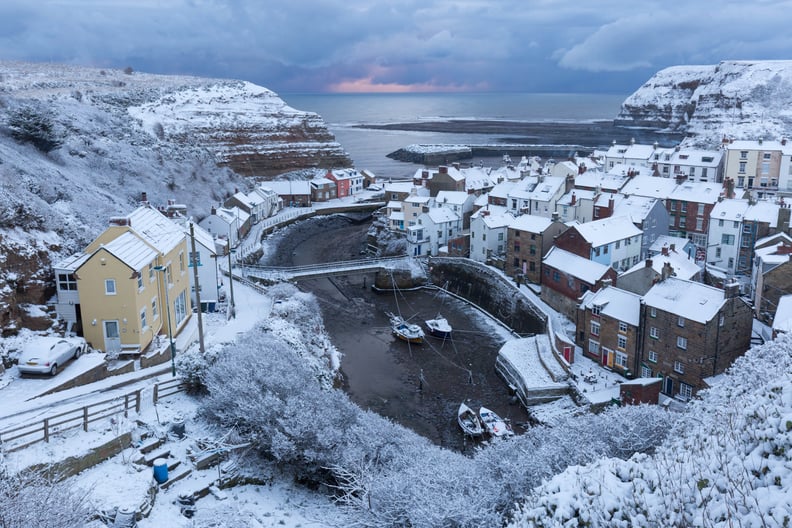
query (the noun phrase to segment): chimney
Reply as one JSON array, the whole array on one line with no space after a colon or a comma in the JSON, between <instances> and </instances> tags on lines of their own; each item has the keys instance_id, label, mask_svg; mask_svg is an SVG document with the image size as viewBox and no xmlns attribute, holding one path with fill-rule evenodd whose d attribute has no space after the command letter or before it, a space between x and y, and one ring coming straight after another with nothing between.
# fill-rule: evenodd
<instances>
[{"instance_id":1,"label":"chimney","mask_svg":"<svg viewBox=\"0 0 792 528\"><path fill-rule=\"evenodd\" d=\"M674 274L673 268L669 262L665 262L661 271L661 281L665 280L669 277L673 276Z\"/></svg>"},{"instance_id":2,"label":"chimney","mask_svg":"<svg viewBox=\"0 0 792 528\"><path fill-rule=\"evenodd\" d=\"M560 218L559 215L560 214L556 211L553 211L551 214L551 220L554 222L558 222Z\"/></svg>"},{"instance_id":3,"label":"chimney","mask_svg":"<svg viewBox=\"0 0 792 528\"><path fill-rule=\"evenodd\" d=\"M454 169L458 170L456 171L460 170L460 163L458 162L454 162L452 165Z\"/></svg>"},{"instance_id":4,"label":"chimney","mask_svg":"<svg viewBox=\"0 0 792 528\"><path fill-rule=\"evenodd\" d=\"M575 192L572 192L570 203L570 205L574 206L576 203L576 196Z\"/></svg>"},{"instance_id":5,"label":"chimney","mask_svg":"<svg viewBox=\"0 0 792 528\"><path fill-rule=\"evenodd\" d=\"M670 244L670 251L672 252L676 252L675 248L675 244L671 243L673 244Z\"/></svg>"},{"instance_id":6,"label":"chimney","mask_svg":"<svg viewBox=\"0 0 792 528\"><path fill-rule=\"evenodd\" d=\"M146 205L149 203L147 197L147 192L145 191L144 190L141 194L141 203Z\"/></svg>"},{"instance_id":7,"label":"chimney","mask_svg":"<svg viewBox=\"0 0 792 528\"><path fill-rule=\"evenodd\" d=\"M645 267L648 268L652 268L653 264L653 260L651 259L646 259L645 263Z\"/></svg>"},{"instance_id":8,"label":"chimney","mask_svg":"<svg viewBox=\"0 0 792 528\"><path fill-rule=\"evenodd\" d=\"M602 285L602 289L604 289L612 285L612 279L608 278L604 279L603 279L601 283Z\"/></svg>"},{"instance_id":9,"label":"chimney","mask_svg":"<svg viewBox=\"0 0 792 528\"><path fill-rule=\"evenodd\" d=\"M740 287L738 282L732 282L724 285L724 298L726 299L735 298L739 296L740 291Z\"/></svg>"},{"instance_id":10,"label":"chimney","mask_svg":"<svg viewBox=\"0 0 792 528\"><path fill-rule=\"evenodd\" d=\"M661 249L661 254L664 256L668 256L669 254L668 247L664 245Z\"/></svg>"},{"instance_id":11,"label":"chimney","mask_svg":"<svg viewBox=\"0 0 792 528\"><path fill-rule=\"evenodd\" d=\"M630 145L634 145L635 143L635 139L634 137L630 139Z\"/></svg>"},{"instance_id":12,"label":"chimney","mask_svg":"<svg viewBox=\"0 0 792 528\"><path fill-rule=\"evenodd\" d=\"M127 217L111 217L109 220L109 225L114 226L130 226L131 224L131 220Z\"/></svg>"},{"instance_id":13,"label":"chimney","mask_svg":"<svg viewBox=\"0 0 792 528\"><path fill-rule=\"evenodd\" d=\"M448 167L444 165L440 166L439 165L438 172L440 174L448 174Z\"/></svg>"},{"instance_id":14,"label":"chimney","mask_svg":"<svg viewBox=\"0 0 792 528\"><path fill-rule=\"evenodd\" d=\"M614 197L612 193L609 198L608 205L608 209L611 215L613 214L614 208Z\"/></svg>"},{"instance_id":15,"label":"chimney","mask_svg":"<svg viewBox=\"0 0 792 528\"><path fill-rule=\"evenodd\" d=\"M758 140L758 144L761 145L762 145L763 141L763 139L761 136Z\"/></svg>"},{"instance_id":16,"label":"chimney","mask_svg":"<svg viewBox=\"0 0 792 528\"><path fill-rule=\"evenodd\" d=\"M216 215L217 211L215 207L213 205L210 210L210 215Z\"/></svg>"},{"instance_id":17,"label":"chimney","mask_svg":"<svg viewBox=\"0 0 792 528\"><path fill-rule=\"evenodd\" d=\"M423 179L428 179L429 175L429 171L427 170L422 170L421 177Z\"/></svg>"}]
</instances>

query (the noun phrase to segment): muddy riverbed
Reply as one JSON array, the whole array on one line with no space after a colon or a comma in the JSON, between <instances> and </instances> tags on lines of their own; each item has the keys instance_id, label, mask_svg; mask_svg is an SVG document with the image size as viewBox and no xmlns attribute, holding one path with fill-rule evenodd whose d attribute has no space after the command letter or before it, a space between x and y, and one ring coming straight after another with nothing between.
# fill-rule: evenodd
<instances>
[{"instance_id":1,"label":"muddy riverbed","mask_svg":"<svg viewBox=\"0 0 792 528\"><path fill-rule=\"evenodd\" d=\"M464 439L456 422L456 410L462 400L475 408L483 404L510 420L518 433L529 419L527 412L513 401L504 382L495 372L494 365L498 350L509 335L502 327L462 301L433 290L402 291L377 293L371 290L373 274L300 281L299 287L316 295L322 308L325 325L334 343L343 354L341 371L343 388L357 404L414 430L439 445L460 450L471 449L471 442ZM271 238L268 265L298 265L361 258L369 223L354 224L340 217L323 217L297 223ZM425 328L424 321L442 313L454 328L452 338L445 340L429 337L420 345L404 343L392 336L386 312L398 313Z\"/></svg>"}]
</instances>

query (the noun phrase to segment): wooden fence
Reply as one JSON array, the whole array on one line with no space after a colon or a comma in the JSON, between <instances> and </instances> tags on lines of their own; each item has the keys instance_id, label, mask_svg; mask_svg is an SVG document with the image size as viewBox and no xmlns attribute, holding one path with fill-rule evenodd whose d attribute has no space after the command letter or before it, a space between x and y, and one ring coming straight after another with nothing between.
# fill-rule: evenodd
<instances>
[{"instance_id":1,"label":"wooden fence","mask_svg":"<svg viewBox=\"0 0 792 528\"><path fill-rule=\"evenodd\" d=\"M10 428L0 430L0 450L7 452L17 451L39 442L48 442L52 435L80 427L87 433L89 424L122 414L127 418L130 410L139 413L141 409L141 388L123 395L97 402L93 402L88 405ZM156 405L158 401L185 390L185 386L181 379L175 378L154 385L152 403Z\"/></svg>"}]
</instances>

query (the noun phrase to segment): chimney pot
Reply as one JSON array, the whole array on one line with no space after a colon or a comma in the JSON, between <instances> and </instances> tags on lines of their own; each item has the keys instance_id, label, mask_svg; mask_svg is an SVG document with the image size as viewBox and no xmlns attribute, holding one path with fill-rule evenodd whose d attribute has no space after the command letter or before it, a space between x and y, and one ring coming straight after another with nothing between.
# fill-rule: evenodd
<instances>
[{"instance_id":1,"label":"chimney pot","mask_svg":"<svg viewBox=\"0 0 792 528\"><path fill-rule=\"evenodd\" d=\"M648 268L652 268L653 264L653 260L651 259L646 259L645 263L645 267Z\"/></svg>"}]
</instances>

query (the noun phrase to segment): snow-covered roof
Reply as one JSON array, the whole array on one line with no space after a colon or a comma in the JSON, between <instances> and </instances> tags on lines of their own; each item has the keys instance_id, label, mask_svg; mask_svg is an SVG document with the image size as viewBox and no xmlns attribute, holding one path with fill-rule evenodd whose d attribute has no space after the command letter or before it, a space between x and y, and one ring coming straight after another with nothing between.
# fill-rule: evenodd
<instances>
[{"instance_id":1,"label":"snow-covered roof","mask_svg":"<svg viewBox=\"0 0 792 528\"><path fill-rule=\"evenodd\" d=\"M388 218L392 221L396 221L400 222L404 220L404 214L403 212L399 210L400 211L393 210L395 211L392 211Z\"/></svg>"},{"instance_id":2,"label":"snow-covered roof","mask_svg":"<svg viewBox=\"0 0 792 528\"><path fill-rule=\"evenodd\" d=\"M594 247L599 247L620 240L642 234L641 229L637 228L628 216L613 216L607 218L577 225L576 228L583 238Z\"/></svg>"},{"instance_id":3,"label":"snow-covered roof","mask_svg":"<svg viewBox=\"0 0 792 528\"><path fill-rule=\"evenodd\" d=\"M60 270L73 271L79 268L91 255L84 252L79 252L67 257L56 263L52 266L54 270Z\"/></svg>"},{"instance_id":4,"label":"snow-covered roof","mask_svg":"<svg viewBox=\"0 0 792 528\"><path fill-rule=\"evenodd\" d=\"M429 212L423 214L422 216L428 216L431 221L435 224L445 223L458 221L460 218L455 212L448 208L444 207L437 207L429 210Z\"/></svg>"},{"instance_id":5,"label":"snow-covered roof","mask_svg":"<svg viewBox=\"0 0 792 528\"><path fill-rule=\"evenodd\" d=\"M596 292L587 291L580 306L584 308L589 309L595 306L600 306L600 314L626 323L635 327L639 326L641 296L612 286L608 286Z\"/></svg>"},{"instance_id":6,"label":"snow-covered roof","mask_svg":"<svg viewBox=\"0 0 792 528\"><path fill-rule=\"evenodd\" d=\"M626 195L633 195L653 197L663 200L667 199L677 185L674 179L650 176L640 175L632 178L622 189L622 193Z\"/></svg>"},{"instance_id":7,"label":"snow-covered roof","mask_svg":"<svg viewBox=\"0 0 792 528\"><path fill-rule=\"evenodd\" d=\"M464 205L471 195L465 192L461 191L439 191L436 196L435 200L437 204Z\"/></svg>"},{"instance_id":8,"label":"snow-covered roof","mask_svg":"<svg viewBox=\"0 0 792 528\"><path fill-rule=\"evenodd\" d=\"M756 203L748 208L748 209L745 213L745 219L752 221L766 223L772 228L777 227L780 206L778 204L765 200Z\"/></svg>"},{"instance_id":9,"label":"snow-covered roof","mask_svg":"<svg viewBox=\"0 0 792 528\"><path fill-rule=\"evenodd\" d=\"M112 254L122 262L130 267L133 271L140 271L157 257L157 252L153 249L137 236L128 230L108 243L101 246L97 249L97 252L103 249Z\"/></svg>"},{"instance_id":10,"label":"snow-covered roof","mask_svg":"<svg viewBox=\"0 0 792 528\"><path fill-rule=\"evenodd\" d=\"M535 388L563 385L553 381L548 371L540 361L537 348L541 346L549 346L549 340L546 334L540 334L533 337L509 340L504 343L498 354L508 361L518 372L526 387Z\"/></svg>"},{"instance_id":11,"label":"snow-covered roof","mask_svg":"<svg viewBox=\"0 0 792 528\"><path fill-rule=\"evenodd\" d=\"M672 151L670 160L663 163L677 165L686 165L700 167L707 167L716 168L720 163L724 152L716 150L707 150L688 148L680 148L682 149Z\"/></svg>"},{"instance_id":12,"label":"snow-covered roof","mask_svg":"<svg viewBox=\"0 0 792 528\"><path fill-rule=\"evenodd\" d=\"M668 198L674 200L678 200L699 203L708 203L713 204L717 202L720 195L721 195L722 189L719 185L711 182L692 182L688 181L680 184L669 194Z\"/></svg>"},{"instance_id":13,"label":"snow-covered roof","mask_svg":"<svg viewBox=\"0 0 792 528\"><path fill-rule=\"evenodd\" d=\"M590 170L575 177L575 187L581 187L594 188L598 187L605 191L619 191L629 180L625 174L604 173L598 170Z\"/></svg>"},{"instance_id":14,"label":"snow-covered roof","mask_svg":"<svg viewBox=\"0 0 792 528\"><path fill-rule=\"evenodd\" d=\"M661 252L663 247L669 247L674 244L676 251L680 251L689 243L693 244L689 239L682 237L676 237L668 235L659 235L649 248L649 252Z\"/></svg>"},{"instance_id":15,"label":"snow-covered roof","mask_svg":"<svg viewBox=\"0 0 792 528\"><path fill-rule=\"evenodd\" d=\"M547 176L541 181L537 182L536 186L523 197L531 200L542 201L547 201L557 194L559 188L564 186L566 182L566 178L562 177L557 177Z\"/></svg>"},{"instance_id":16,"label":"snow-covered roof","mask_svg":"<svg viewBox=\"0 0 792 528\"><path fill-rule=\"evenodd\" d=\"M625 380L621 385L636 385L647 386L659 383L664 379L661 377L643 377L641 378L635 378L631 380Z\"/></svg>"},{"instance_id":17,"label":"snow-covered roof","mask_svg":"<svg viewBox=\"0 0 792 528\"><path fill-rule=\"evenodd\" d=\"M385 184L384 188L385 192L398 193L405 193L409 194L411 190L415 187L414 183L411 181L406 182L392 182Z\"/></svg>"},{"instance_id":18,"label":"snow-covered roof","mask_svg":"<svg viewBox=\"0 0 792 528\"><path fill-rule=\"evenodd\" d=\"M657 198L638 196L623 197L622 195L616 195L617 199L615 200L613 216L625 215L629 217L633 223L639 224L643 222L653 209L658 202Z\"/></svg>"},{"instance_id":19,"label":"snow-covered roof","mask_svg":"<svg viewBox=\"0 0 792 528\"><path fill-rule=\"evenodd\" d=\"M169 252L184 240L185 236L180 227L173 223L170 219L152 207L148 206L141 206L128 215L127 219L130 227L137 235L156 249L159 253L164 254Z\"/></svg>"},{"instance_id":20,"label":"snow-covered roof","mask_svg":"<svg viewBox=\"0 0 792 528\"><path fill-rule=\"evenodd\" d=\"M754 247L759 247L775 240L780 243L782 240L787 241L788 245L792 245L792 237L783 232L782 232L767 236L757 240Z\"/></svg>"},{"instance_id":21,"label":"snow-covered roof","mask_svg":"<svg viewBox=\"0 0 792 528\"><path fill-rule=\"evenodd\" d=\"M426 204L428 203L433 199L429 196L421 196L414 194L410 194L402 201L404 202L418 204Z\"/></svg>"},{"instance_id":22,"label":"snow-covered roof","mask_svg":"<svg viewBox=\"0 0 792 528\"><path fill-rule=\"evenodd\" d=\"M216 254L216 248L213 235L203 228L197 223L193 221L193 232L196 242L209 250L211 254ZM185 234L188 238L188 250L190 247L190 243L189 239L190 233L190 222L184 222L181 226Z\"/></svg>"},{"instance_id":23,"label":"snow-covered roof","mask_svg":"<svg viewBox=\"0 0 792 528\"><path fill-rule=\"evenodd\" d=\"M510 193L517 183L517 182L505 181L495 185L489 192L490 196L504 199L508 197Z\"/></svg>"},{"instance_id":24,"label":"snow-covered roof","mask_svg":"<svg viewBox=\"0 0 792 528\"><path fill-rule=\"evenodd\" d=\"M334 187L338 184L334 181L324 177L317 177L310 180L310 184L317 187L326 186L332 186Z\"/></svg>"},{"instance_id":25,"label":"snow-covered roof","mask_svg":"<svg viewBox=\"0 0 792 528\"><path fill-rule=\"evenodd\" d=\"M778 304L773 321L772 329L775 331L780 331L788 333L792 333L792 295L785 295L779 298Z\"/></svg>"},{"instance_id":26,"label":"snow-covered roof","mask_svg":"<svg viewBox=\"0 0 792 528\"><path fill-rule=\"evenodd\" d=\"M470 218L480 220L489 229L493 229L506 228L514 220L514 216L507 211L500 211L496 213L484 211L478 211L475 215Z\"/></svg>"},{"instance_id":27,"label":"snow-covered roof","mask_svg":"<svg viewBox=\"0 0 792 528\"><path fill-rule=\"evenodd\" d=\"M745 214L749 207L749 203L748 200L740 199L725 199L716 204L713 208L710 214L710 218L714 220L720 220L737 221L742 222Z\"/></svg>"},{"instance_id":28,"label":"snow-covered roof","mask_svg":"<svg viewBox=\"0 0 792 528\"><path fill-rule=\"evenodd\" d=\"M575 196L576 203L581 200L593 200L596 195L595 191L586 189L578 189L576 188L566 193L557 201L557 205L562 205L571 206L572 195L574 194Z\"/></svg>"},{"instance_id":29,"label":"snow-covered roof","mask_svg":"<svg viewBox=\"0 0 792 528\"><path fill-rule=\"evenodd\" d=\"M644 295L643 299L646 305L674 314L696 322L705 323L713 319L725 302L724 291L692 281L671 277L656 284Z\"/></svg>"},{"instance_id":30,"label":"snow-covered roof","mask_svg":"<svg viewBox=\"0 0 792 528\"><path fill-rule=\"evenodd\" d=\"M668 255L664 255L660 253L651 257L651 267L657 274L661 274L666 262L670 265L674 273L677 278L690 280L700 272L701 268L686 254L682 252L682 248L676 249L674 251L668 250ZM641 261L623 273L630 274L642 268L646 267L646 261Z\"/></svg>"},{"instance_id":31,"label":"snow-covered roof","mask_svg":"<svg viewBox=\"0 0 792 528\"><path fill-rule=\"evenodd\" d=\"M512 220L508 226L512 229L534 233L542 233L552 224L552 220L550 218L533 215L526 214L518 216L517 218L512 217Z\"/></svg>"},{"instance_id":32,"label":"snow-covered roof","mask_svg":"<svg viewBox=\"0 0 792 528\"><path fill-rule=\"evenodd\" d=\"M232 197L234 198L244 205L249 208L252 208L253 204L245 193L241 192L236 192Z\"/></svg>"},{"instance_id":33,"label":"snow-covered roof","mask_svg":"<svg viewBox=\"0 0 792 528\"><path fill-rule=\"evenodd\" d=\"M630 145L614 144L607 151L606 156L610 158L618 158L648 160L653 156L656 147L652 145L639 144L635 143Z\"/></svg>"},{"instance_id":34,"label":"snow-covered roof","mask_svg":"<svg viewBox=\"0 0 792 528\"><path fill-rule=\"evenodd\" d=\"M554 268L580 279L589 284L594 284L604 276L611 267L595 262L554 246L550 250L543 260L543 264Z\"/></svg>"},{"instance_id":35,"label":"snow-covered roof","mask_svg":"<svg viewBox=\"0 0 792 528\"><path fill-rule=\"evenodd\" d=\"M402 202L398 201L388 201L386 207L387 209L396 210L401 210L402 208Z\"/></svg>"},{"instance_id":36,"label":"snow-covered roof","mask_svg":"<svg viewBox=\"0 0 792 528\"><path fill-rule=\"evenodd\" d=\"M283 196L294 195L311 195L310 184L308 181L270 181L267 185L279 195Z\"/></svg>"}]
</instances>

